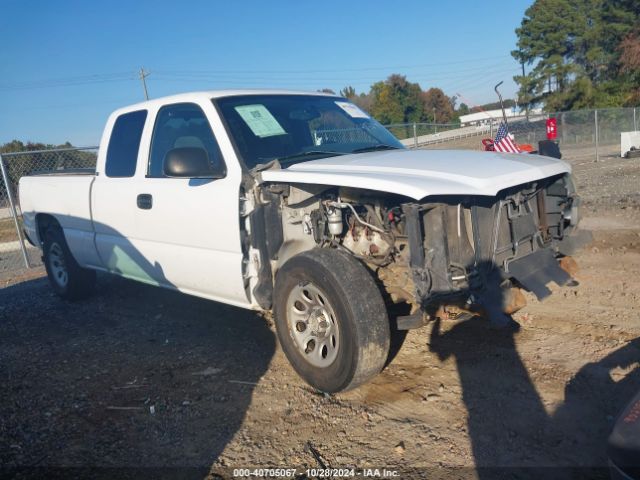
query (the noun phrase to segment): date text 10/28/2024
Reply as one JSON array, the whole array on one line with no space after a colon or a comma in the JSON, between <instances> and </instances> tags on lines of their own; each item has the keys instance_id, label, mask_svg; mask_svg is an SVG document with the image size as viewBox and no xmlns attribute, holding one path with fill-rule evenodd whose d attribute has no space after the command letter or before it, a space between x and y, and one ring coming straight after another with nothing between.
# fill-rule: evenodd
<instances>
[{"instance_id":1,"label":"date text 10/28/2024","mask_svg":"<svg viewBox=\"0 0 640 480\"><path fill-rule=\"evenodd\" d=\"M384 468L380 469L376 468L355 469L353 468L332 468L318 469L313 468L303 470L304 475L308 478L352 478L356 477L373 478L396 478L400 476L399 471ZM243 469L233 469L233 478L247 477L268 478L292 478L298 475L297 469L293 468L265 468Z\"/></svg>"}]
</instances>

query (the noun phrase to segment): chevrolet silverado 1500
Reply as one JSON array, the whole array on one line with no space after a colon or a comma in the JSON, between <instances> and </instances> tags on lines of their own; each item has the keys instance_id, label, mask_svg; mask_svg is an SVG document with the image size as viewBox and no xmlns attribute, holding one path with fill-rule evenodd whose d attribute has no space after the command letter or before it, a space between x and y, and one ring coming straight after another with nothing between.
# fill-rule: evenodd
<instances>
[{"instance_id":1,"label":"chevrolet silverado 1500","mask_svg":"<svg viewBox=\"0 0 640 480\"><path fill-rule=\"evenodd\" d=\"M389 356L391 328L410 329L437 318L483 315L495 326L508 325L511 313L524 305L523 288L541 298L550 294L547 284L573 282L571 252L577 244L578 200L567 163L542 156L461 151L408 150L382 126L347 99L326 94L279 91L212 91L162 98L120 109L110 115L102 138L95 171L42 174L21 178L19 188L25 231L31 242L40 246L52 288L65 299L79 299L91 293L97 270L249 309L273 312L279 341L290 362L303 379L321 391L337 392L358 386L379 372Z\"/></svg>"}]
</instances>

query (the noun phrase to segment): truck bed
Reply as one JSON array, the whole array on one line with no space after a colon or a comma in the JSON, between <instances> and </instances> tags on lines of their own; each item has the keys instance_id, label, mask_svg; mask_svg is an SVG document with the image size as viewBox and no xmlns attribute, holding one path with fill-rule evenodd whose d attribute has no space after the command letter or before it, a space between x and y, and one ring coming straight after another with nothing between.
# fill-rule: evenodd
<instances>
[{"instance_id":1,"label":"truck bed","mask_svg":"<svg viewBox=\"0 0 640 480\"><path fill-rule=\"evenodd\" d=\"M90 203L91 185L96 176L88 171L84 172L70 172L66 170L62 172L51 172L21 178L19 184L19 195L25 231L30 240L36 245L41 242L36 227L36 213L54 215L67 235L73 232L93 232L92 225ZM67 237L73 252L74 239Z\"/></svg>"}]
</instances>

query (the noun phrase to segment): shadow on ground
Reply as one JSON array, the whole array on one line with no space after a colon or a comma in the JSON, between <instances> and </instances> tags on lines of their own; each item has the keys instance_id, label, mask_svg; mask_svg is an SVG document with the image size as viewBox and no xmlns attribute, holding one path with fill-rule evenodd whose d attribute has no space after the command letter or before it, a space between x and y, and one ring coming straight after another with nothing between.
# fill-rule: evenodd
<instances>
[{"instance_id":1,"label":"shadow on ground","mask_svg":"<svg viewBox=\"0 0 640 480\"><path fill-rule=\"evenodd\" d=\"M275 350L275 339L265 321L252 312L109 276L100 276L95 296L85 301L74 303L64 302L52 294L46 279L32 280L0 290L0 379L3 389L0 406L0 465L7 467L93 466L106 467L202 467L206 472L239 428L251 401L254 386L266 371Z\"/></svg>"},{"instance_id":2,"label":"shadow on ground","mask_svg":"<svg viewBox=\"0 0 640 480\"><path fill-rule=\"evenodd\" d=\"M429 342L430 349L442 360L454 356L462 387L462 395L468 414L468 430L479 479L495 478L512 473L524 478L607 478L606 461L606 441L616 416L640 387L640 339L635 339L598 362L585 364L566 386L564 403L552 413L548 412L517 350L514 338L516 331L489 331L481 320L474 318L455 325L445 333L441 333L438 321L433 327ZM612 377L618 369L628 370L622 379L615 381Z\"/></svg>"}]
</instances>

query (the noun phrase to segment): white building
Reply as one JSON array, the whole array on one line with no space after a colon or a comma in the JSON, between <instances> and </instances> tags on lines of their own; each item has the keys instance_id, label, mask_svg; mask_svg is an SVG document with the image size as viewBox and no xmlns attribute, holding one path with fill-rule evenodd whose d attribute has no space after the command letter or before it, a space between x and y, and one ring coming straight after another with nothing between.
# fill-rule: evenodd
<instances>
[{"instance_id":1,"label":"white building","mask_svg":"<svg viewBox=\"0 0 640 480\"><path fill-rule=\"evenodd\" d=\"M503 118L502 110L500 109L484 111L461 116L460 118L461 126L478 125L493 123L499 123ZM526 114L525 110L519 110L515 108L506 108L505 113L508 120L521 120L526 118ZM542 114L542 108L529 109L529 116Z\"/></svg>"}]
</instances>

